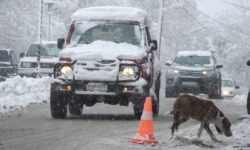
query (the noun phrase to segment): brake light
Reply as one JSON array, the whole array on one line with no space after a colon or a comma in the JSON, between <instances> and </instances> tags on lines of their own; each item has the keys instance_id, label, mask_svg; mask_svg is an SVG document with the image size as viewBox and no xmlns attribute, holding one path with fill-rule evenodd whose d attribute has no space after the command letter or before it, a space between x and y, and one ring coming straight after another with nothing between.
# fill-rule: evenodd
<instances>
[{"instance_id":1,"label":"brake light","mask_svg":"<svg viewBox=\"0 0 250 150\"><path fill-rule=\"evenodd\" d=\"M72 59L69 57L59 57L59 61L72 62Z\"/></svg>"}]
</instances>

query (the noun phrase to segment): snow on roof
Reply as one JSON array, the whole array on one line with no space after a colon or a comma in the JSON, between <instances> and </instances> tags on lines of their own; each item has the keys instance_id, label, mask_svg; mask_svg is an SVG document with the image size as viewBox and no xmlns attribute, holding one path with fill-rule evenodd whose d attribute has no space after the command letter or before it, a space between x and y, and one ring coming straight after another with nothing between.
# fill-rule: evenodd
<instances>
[{"instance_id":1,"label":"snow on roof","mask_svg":"<svg viewBox=\"0 0 250 150\"><path fill-rule=\"evenodd\" d=\"M147 18L147 14L145 11L138 8L128 7L109 6L101 6L97 7L90 7L77 10L71 17L72 21L87 20L110 20L125 21L129 21L146 22Z\"/></svg>"},{"instance_id":2,"label":"snow on roof","mask_svg":"<svg viewBox=\"0 0 250 150\"><path fill-rule=\"evenodd\" d=\"M210 51L179 51L177 55L178 56L191 56L195 55L200 56L211 56L212 54L212 52Z\"/></svg>"}]
</instances>

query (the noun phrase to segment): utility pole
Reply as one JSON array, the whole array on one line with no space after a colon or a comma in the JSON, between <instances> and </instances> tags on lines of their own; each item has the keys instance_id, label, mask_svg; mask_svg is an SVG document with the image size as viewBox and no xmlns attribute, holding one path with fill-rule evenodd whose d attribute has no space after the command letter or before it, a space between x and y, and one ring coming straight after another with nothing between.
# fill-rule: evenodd
<instances>
[{"instance_id":1,"label":"utility pole","mask_svg":"<svg viewBox=\"0 0 250 150\"><path fill-rule=\"evenodd\" d=\"M48 6L48 30L47 37L48 35L48 40L50 40L50 32L51 18L51 14L52 14L51 10L52 6L56 3L52 0L44 0L44 4L47 4Z\"/></svg>"},{"instance_id":2,"label":"utility pole","mask_svg":"<svg viewBox=\"0 0 250 150\"><path fill-rule=\"evenodd\" d=\"M157 38L158 43L158 47L159 51L158 50L158 55L160 55L161 50L161 46L162 32L162 28L163 18L164 4L164 0L158 0L160 1L159 6L160 7L159 11L158 26L158 32L157 36L158 40Z\"/></svg>"},{"instance_id":3,"label":"utility pole","mask_svg":"<svg viewBox=\"0 0 250 150\"><path fill-rule=\"evenodd\" d=\"M38 33L38 42L39 44L37 52L37 65L38 77L41 77L40 68L41 64L40 66L41 52L41 44L42 32L42 28L43 12L43 0L39 0L39 18Z\"/></svg>"}]
</instances>

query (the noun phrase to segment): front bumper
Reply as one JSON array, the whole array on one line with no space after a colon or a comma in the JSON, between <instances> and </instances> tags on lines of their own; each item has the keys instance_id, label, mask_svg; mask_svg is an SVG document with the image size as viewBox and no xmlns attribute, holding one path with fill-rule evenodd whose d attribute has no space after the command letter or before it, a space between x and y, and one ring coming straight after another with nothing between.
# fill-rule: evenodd
<instances>
[{"instance_id":1,"label":"front bumper","mask_svg":"<svg viewBox=\"0 0 250 150\"><path fill-rule=\"evenodd\" d=\"M184 76L180 76L176 77L166 77L166 89L175 91L183 89L183 88L187 89L191 89L191 90L195 89L199 89L202 93L207 93L208 89L208 86L210 82L211 82L209 77L205 76L194 77L192 76L188 76L182 77Z\"/></svg>"},{"instance_id":2,"label":"front bumper","mask_svg":"<svg viewBox=\"0 0 250 150\"><path fill-rule=\"evenodd\" d=\"M39 72L37 68L18 68L18 75L23 76L32 77L36 77L40 74L42 76L52 76L53 74L53 68L45 68L47 69L43 68L40 68L40 70Z\"/></svg>"},{"instance_id":3,"label":"front bumper","mask_svg":"<svg viewBox=\"0 0 250 150\"><path fill-rule=\"evenodd\" d=\"M56 90L63 92L69 92L73 93L77 95L90 95L109 96L117 96L127 94L144 94L145 92L145 88L147 85L146 79L140 78L140 79L134 82L110 82L104 81L106 82L96 81L83 81L79 80L71 81L73 80L63 81L59 79L55 79L52 85Z\"/></svg>"}]
</instances>

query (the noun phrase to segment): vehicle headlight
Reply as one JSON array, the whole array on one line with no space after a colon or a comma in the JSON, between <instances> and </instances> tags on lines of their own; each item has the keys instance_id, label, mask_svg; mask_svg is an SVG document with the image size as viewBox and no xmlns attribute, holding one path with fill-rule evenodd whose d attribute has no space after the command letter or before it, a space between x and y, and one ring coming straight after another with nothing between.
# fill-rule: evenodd
<instances>
[{"instance_id":1,"label":"vehicle headlight","mask_svg":"<svg viewBox=\"0 0 250 150\"><path fill-rule=\"evenodd\" d=\"M212 71L210 70L203 70L202 73L202 75L207 76L207 75L211 75Z\"/></svg>"},{"instance_id":2,"label":"vehicle headlight","mask_svg":"<svg viewBox=\"0 0 250 150\"><path fill-rule=\"evenodd\" d=\"M70 73L74 71L73 70L70 66L63 66L61 69L61 73L64 74Z\"/></svg>"},{"instance_id":3,"label":"vehicle headlight","mask_svg":"<svg viewBox=\"0 0 250 150\"><path fill-rule=\"evenodd\" d=\"M178 74L179 72L179 70L177 69L173 69L175 68L167 70L170 72L168 73L174 74Z\"/></svg>"},{"instance_id":4,"label":"vehicle headlight","mask_svg":"<svg viewBox=\"0 0 250 150\"><path fill-rule=\"evenodd\" d=\"M203 71L202 73L203 75L207 75L207 71Z\"/></svg>"},{"instance_id":5,"label":"vehicle headlight","mask_svg":"<svg viewBox=\"0 0 250 150\"><path fill-rule=\"evenodd\" d=\"M222 94L225 95L229 95L231 93L229 91L225 90L223 90Z\"/></svg>"},{"instance_id":6,"label":"vehicle headlight","mask_svg":"<svg viewBox=\"0 0 250 150\"><path fill-rule=\"evenodd\" d=\"M121 65L119 71L119 80L137 80L139 77L139 70L138 66L134 65Z\"/></svg>"}]
</instances>

